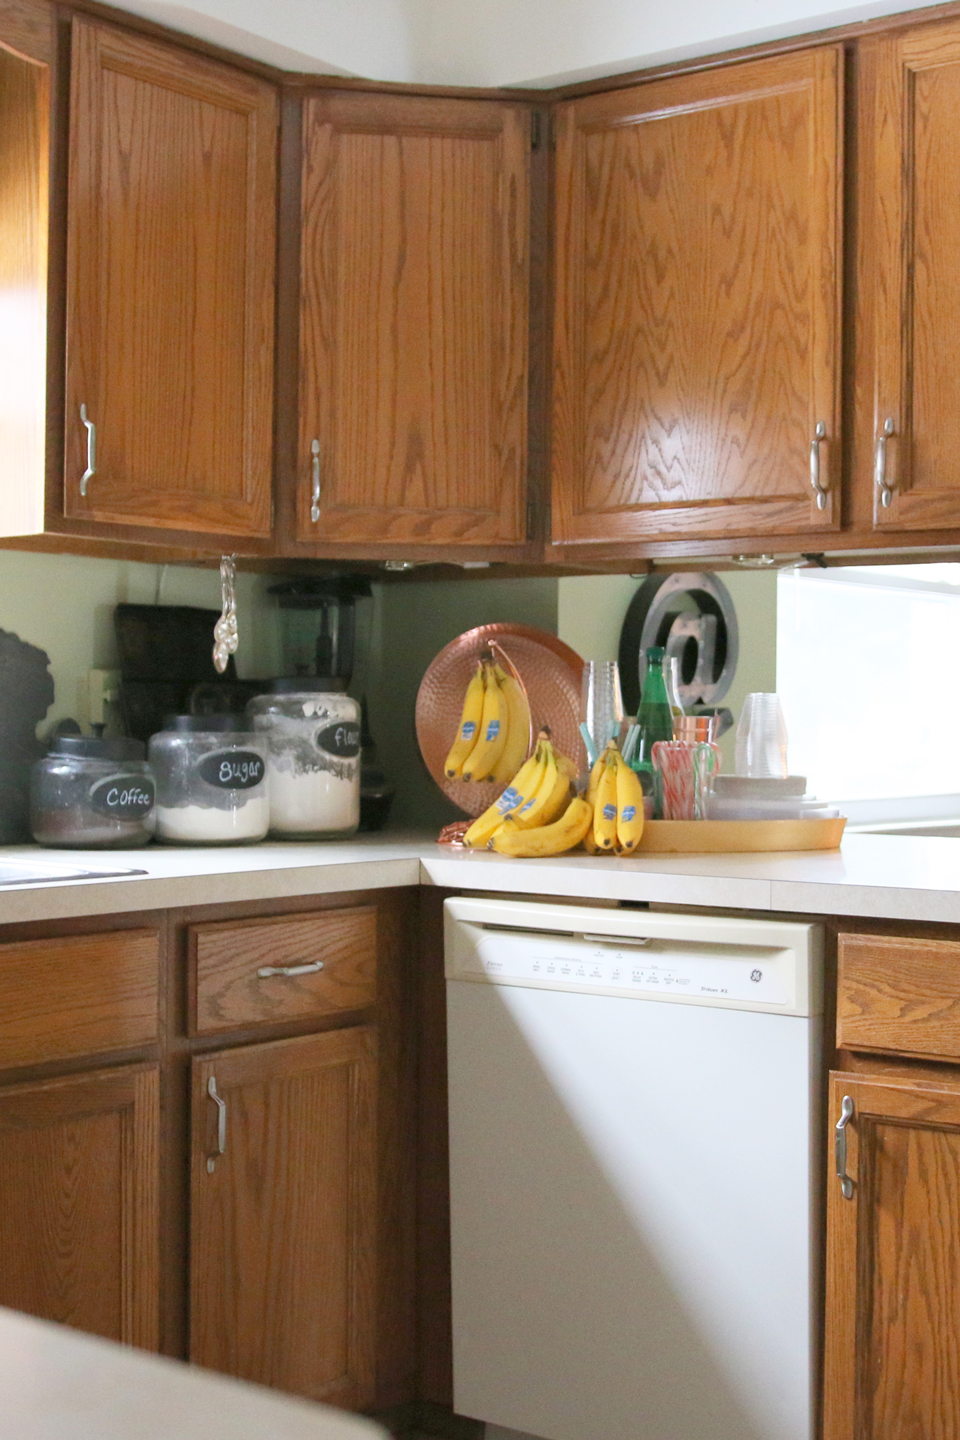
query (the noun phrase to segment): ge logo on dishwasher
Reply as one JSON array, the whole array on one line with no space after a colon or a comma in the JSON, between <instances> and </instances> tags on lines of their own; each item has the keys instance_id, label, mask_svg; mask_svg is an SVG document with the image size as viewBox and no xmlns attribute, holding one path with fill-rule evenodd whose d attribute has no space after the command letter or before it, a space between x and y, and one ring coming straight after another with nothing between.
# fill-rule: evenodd
<instances>
[{"instance_id":1,"label":"ge logo on dishwasher","mask_svg":"<svg viewBox=\"0 0 960 1440\"><path fill-rule=\"evenodd\" d=\"M751 971L750 976L751 981L758 984L762 979L763 972L759 969L755 969Z\"/></svg>"}]
</instances>

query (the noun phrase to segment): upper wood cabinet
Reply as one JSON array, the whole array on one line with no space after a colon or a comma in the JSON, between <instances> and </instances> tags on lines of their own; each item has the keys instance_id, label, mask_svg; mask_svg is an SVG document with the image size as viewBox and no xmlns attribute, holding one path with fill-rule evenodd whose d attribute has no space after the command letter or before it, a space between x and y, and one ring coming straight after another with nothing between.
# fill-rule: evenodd
<instances>
[{"instance_id":1,"label":"upper wood cabinet","mask_svg":"<svg viewBox=\"0 0 960 1440\"><path fill-rule=\"evenodd\" d=\"M275 246L278 105L274 86L184 51L76 17L73 22L68 223L68 291L64 501L66 517L173 530L256 537L269 535L271 527Z\"/></svg>"},{"instance_id":2,"label":"upper wood cabinet","mask_svg":"<svg viewBox=\"0 0 960 1440\"><path fill-rule=\"evenodd\" d=\"M956 341L960 323L960 63L960 21L954 20L864 41L861 52L861 234L860 277L863 360L860 395L863 443L859 466L860 483L873 489L873 525L884 530L960 530L960 373L956 361Z\"/></svg>"},{"instance_id":3,"label":"upper wood cabinet","mask_svg":"<svg viewBox=\"0 0 960 1440\"><path fill-rule=\"evenodd\" d=\"M526 107L483 101L331 93L307 98L303 122L300 330L300 411L295 528L298 541L440 546L521 544L526 537L530 119Z\"/></svg>"},{"instance_id":4,"label":"upper wood cabinet","mask_svg":"<svg viewBox=\"0 0 960 1440\"><path fill-rule=\"evenodd\" d=\"M840 525L840 391L842 51L837 46L674 77L557 106L556 275L553 424L553 536L555 543L628 542L827 531Z\"/></svg>"}]
</instances>

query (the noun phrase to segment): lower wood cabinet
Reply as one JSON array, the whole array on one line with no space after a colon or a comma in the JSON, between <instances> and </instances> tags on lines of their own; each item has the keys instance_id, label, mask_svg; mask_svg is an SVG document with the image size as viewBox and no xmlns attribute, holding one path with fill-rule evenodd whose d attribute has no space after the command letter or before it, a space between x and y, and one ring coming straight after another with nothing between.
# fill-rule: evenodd
<instances>
[{"instance_id":1,"label":"lower wood cabinet","mask_svg":"<svg viewBox=\"0 0 960 1440\"><path fill-rule=\"evenodd\" d=\"M218 1051L192 1061L191 1233L190 1238L190 1357L194 1363L351 1409L371 1405L375 1386L377 1091L375 1032L371 1026L356 1026L315 1035Z\"/></svg>"},{"instance_id":2,"label":"lower wood cabinet","mask_svg":"<svg viewBox=\"0 0 960 1440\"><path fill-rule=\"evenodd\" d=\"M843 1168L850 1182L844 1186L836 1174L829 1175L825 1359L824 1440L956 1440L960 1427L960 1074L955 1081L917 1069L913 1076L832 1073L830 1088L831 1139L838 1140L835 1169ZM838 1136L834 1128L846 1108L850 1115Z\"/></svg>"},{"instance_id":3,"label":"lower wood cabinet","mask_svg":"<svg viewBox=\"0 0 960 1440\"><path fill-rule=\"evenodd\" d=\"M0 1199L4 1215L0 1231L0 1304L113 1339L155 1350L159 1340L159 1070L155 1065L119 1067L67 1078L0 1087Z\"/></svg>"}]
</instances>

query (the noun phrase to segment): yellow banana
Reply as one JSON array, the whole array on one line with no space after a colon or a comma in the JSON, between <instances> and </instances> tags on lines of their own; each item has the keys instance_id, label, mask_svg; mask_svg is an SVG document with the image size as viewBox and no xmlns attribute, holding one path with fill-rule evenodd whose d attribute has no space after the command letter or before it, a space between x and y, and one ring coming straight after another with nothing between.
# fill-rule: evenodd
<instances>
[{"instance_id":1,"label":"yellow banana","mask_svg":"<svg viewBox=\"0 0 960 1440\"><path fill-rule=\"evenodd\" d=\"M616 755L615 751L607 751L604 755L604 768L598 784L594 808L594 839L599 851L612 851L616 840L617 804L617 784Z\"/></svg>"},{"instance_id":2,"label":"yellow banana","mask_svg":"<svg viewBox=\"0 0 960 1440\"><path fill-rule=\"evenodd\" d=\"M483 665L484 683L483 707L476 742L462 766L462 779L478 781L487 779L503 753L507 737L506 720L506 707L503 695L492 664L487 663Z\"/></svg>"},{"instance_id":3,"label":"yellow banana","mask_svg":"<svg viewBox=\"0 0 960 1440\"><path fill-rule=\"evenodd\" d=\"M559 772L552 744L548 740L541 742L545 761L541 778L535 794L514 812L514 819L524 828L532 828L546 822L545 810L553 796Z\"/></svg>"},{"instance_id":4,"label":"yellow banana","mask_svg":"<svg viewBox=\"0 0 960 1440\"><path fill-rule=\"evenodd\" d=\"M595 807L596 797L601 777L604 773L606 752L602 752L595 762L591 770L585 797L592 811ZM584 849L591 854L598 854L599 847L594 836L594 828L592 824L583 841Z\"/></svg>"},{"instance_id":5,"label":"yellow banana","mask_svg":"<svg viewBox=\"0 0 960 1440\"><path fill-rule=\"evenodd\" d=\"M616 834L618 852L626 854L631 853L639 844L644 829L644 815L643 794L639 777L618 753L616 760L616 801L617 805Z\"/></svg>"},{"instance_id":6,"label":"yellow banana","mask_svg":"<svg viewBox=\"0 0 960 1440\"><path fill-rule=\"evenodd\" d=\"M530 829L523 829L510 817L494 837L492 845L497 852L508 856L534 858L561 854L576 847L584 837L592 822L593 812L586 800L575 797L562 816L551 824Z\"/></svg>"},{"instance_id":7,"label":"yellow banana","mask_svg":"<svg viewBox=\"0 0 960 1440\"><path fill-rule=\"evenodd\" d=\"M539 743L534 753L521 767L511 784L487 810L471 824L464 836L464 845L470 848L481 848L485 847L506 816L535 794L541 780L545 761Z\"/></svg>"},{"instance_id":8,"label":"yellow banana","mask_svg":"<svg viewBox=\"0 0 960 1440\"><path fill-rule=\"evenodd\" d=\"M467 687L457 736L447 756L444 767L445 776L450 780L460 776L463 763L468 757L476 742L478 726L481 718L484 696L484 683L482 666L478 663L476 670Z\"/></svg>"},{"instance_id":9,"label":"yellow banana","mask_svg":"<svg viewBox=\"0 0 960 1440\"><path fill-rule=\"evenodd\" d=\"M505 701L507 734L504 750L492 773L492 778L499 783L505 783L513 778L527 755L530 745L530 709L524 689L512 675L504 671L500 666L495 666L496 672Z\"/></svg>"}]
</instances>

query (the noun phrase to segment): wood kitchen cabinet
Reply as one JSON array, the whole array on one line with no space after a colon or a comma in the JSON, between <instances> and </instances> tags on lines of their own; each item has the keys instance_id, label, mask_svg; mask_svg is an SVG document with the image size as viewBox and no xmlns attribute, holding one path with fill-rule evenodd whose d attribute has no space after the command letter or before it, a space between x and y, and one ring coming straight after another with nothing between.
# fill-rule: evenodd
<instances>
[{"instance_id":1,"label":"wood kitchen cabinet","mask_svg":"<svg viewBox=\"0 0 960 1440\"><path fill-rule=\"evenodd\" d=\"M376 1066L374 1029L354 1026L322 1034L220 1051L194 1059L192 1067L191 1256L190 1357L196 1364L352 1409L370 1406L375 1394L376 1222Z\"/></svg>"},{"instance_id":2,"label":"wood kitchen cabinet","mask_svg":"<svg viewBox=\"0 0 960 1440\"><path fill-rule=\"evenodd\" d=\"M175 47L75 16L72 37L68 221L64 508L66 518L205 535L265 537L271 532L275 250L278 100L272 84Z\"/></svg>"},{"instance_id":3,"label":"wood kitchen cabinet","mask_svg":"<svg viewBox=\"0 0 960 1440\"><path fill-rule=\"evenodd\" d=\"M562 103L556 107L556 273L553 383L552 538L557 545L828 532L840 526L840 410L842 50L829 46L665 79Z\"/></svg>"},{"instance_id":4,"label":"wood kitchen cabinet","mask_svg":"<svg viewBox=\"0 0 960 1440\"><path fill-rule=\"evenodd\" d=\"M960 375L954 358L960 321L960 195L955 181L960 159L960 18L871 38L863 43L860 56L862 158L859 189L861 205L859 407L858 483L872 498L873 525L880 531L960 531Z\"/></svg>"},{"instance_id":5,"label":"wood kitchen cabinet","mask_svg":"<svg viewBox=\"0 0 960 1440\"><path fill-rule=\"evenodd\" d=\"M304 103L300 244L300 422L292 523L295 541L367 546L518 546L526 539L530 164L530 110L521 104L408 96L332 93L309 96Z\"/></svg>"},{"instance_id":6,"label":"wood kitchen cabinet","mask_svg":"<svg viewBox=\"0 0 960 1440\"><path fill-rule=\"evenodd\" d=\"M46 1081L0 1086L0 1183L4 1220L0 1231L0 1304L152 1350L159 1344L159 1071L155 1065L120 1067Z\"/></svg>"}]
</instances>

